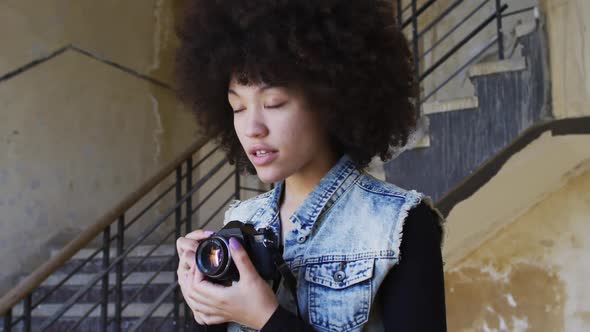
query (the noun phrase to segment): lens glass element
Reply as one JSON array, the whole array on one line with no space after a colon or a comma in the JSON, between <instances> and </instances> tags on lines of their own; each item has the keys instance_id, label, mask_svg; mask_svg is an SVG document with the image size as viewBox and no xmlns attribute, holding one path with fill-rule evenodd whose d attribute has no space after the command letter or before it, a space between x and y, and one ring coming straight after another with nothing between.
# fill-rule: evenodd
<instances>
[{"instance_id":1,"label":"lens glass element","mask_svg":"<svg viewBox=\"0 0 590 332\"><path fill-rule=\"evenodd\" d=\"M215 275L219 272L225 270L225 264L227 264L222 242L217 239L208 239L203 245L202 250L201 248L197 254L199 255L198 260L199 265L200 263L200 268L205 274L210 275Z\"/></svg>"}]
</instances>

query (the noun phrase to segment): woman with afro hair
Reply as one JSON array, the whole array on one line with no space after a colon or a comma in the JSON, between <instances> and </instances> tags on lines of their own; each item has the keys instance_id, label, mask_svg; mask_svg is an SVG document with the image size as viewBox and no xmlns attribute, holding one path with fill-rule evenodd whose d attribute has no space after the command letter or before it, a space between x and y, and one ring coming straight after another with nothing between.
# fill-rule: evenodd
<instances>
[{"instance_id":1,"label":"woman with afro hair","mask_svg":"<svg viewBox=\"0 0 590 332\"><path fill-rule=\"evenodd\" d=\"M392 157L392 153L406 144L419 116L413 103L418 92L408 44L397 23L391 2L383 0L189 0L177 29L180 43L176 59L177 88L181 98L194 113L204 135L216 140L240 171L257 175L262 182L275 184L272 190L253 198L232 202L225 214L225 223L234 220L275 231L289 275L277 284L262 279L239 241L231 237L229 244L233 261L239 273L239 280L228 285L214 283L203 275L195 265L195 251L199 243L214 232L198 229L176 240L180 261L177 272L182 293L198 324L196 331L446 331L443 269L441 250L443 218L427 196L414 190L406 190L373 177L365 171L373 156L385 161Z\"/></svg>"}]
</instances>

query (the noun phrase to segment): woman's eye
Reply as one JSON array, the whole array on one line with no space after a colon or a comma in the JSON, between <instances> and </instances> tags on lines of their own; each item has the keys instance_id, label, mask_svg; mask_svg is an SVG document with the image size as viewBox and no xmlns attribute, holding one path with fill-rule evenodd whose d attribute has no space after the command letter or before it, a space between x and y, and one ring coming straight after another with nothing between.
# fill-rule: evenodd
<instances>
[{"instance_id":1,"label":"woman's eye","mask_svg":"<svg viewBox=\"0 0 590 332\"><path fill-rule=\"evenodd\" d=\"M233 110L233 113L238 113L242 111L243 111L243 109L239 109L237 110Z\"/></svg>"},{"instance_id":2,"label":"woman's eye","mask_svg":"<svg viewBox=\"0 0 590 332\"><path fill-rule=\"evenodd\" d=\"M279 108L286 104L286 102L281 103L275 104L274 104L266 106L264 107L267 108Z\"/></svg>"}]
</instances>

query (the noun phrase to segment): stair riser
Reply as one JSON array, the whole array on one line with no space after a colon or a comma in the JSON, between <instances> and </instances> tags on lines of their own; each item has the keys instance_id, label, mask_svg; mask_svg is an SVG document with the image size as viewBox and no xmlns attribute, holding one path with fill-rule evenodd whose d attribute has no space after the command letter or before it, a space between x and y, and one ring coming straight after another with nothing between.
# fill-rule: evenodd
<instances>
[{"instance_id":1,"label":"stair riser","mask_svg":"<svg viewBox=\"0 0 590 332\"><path fill-rule=\"evenodd\" d=\"M136 297L132 302L147 303L151 303L157 299L168 286L167 284L156 284L154 285L150 285L141 291L141 294ZM80 288L79 286L62 286L42 302L45 304L56 303L63 303L73 296ZM94 303L102 299L102 290L100 286L93 288L80 298L79 303ZM125 285L122 291L123 299L123 303L127 302L143 285ZM52 289L48 287L40 287L35 293L33 297L33 304L35 302ZM114 302L115 297L113 290L109 297L109 302ZM165 301L171 301L171 297Z\"/></svg>"},{"instance_id":2,"label":"stair riser","mask_svg":"<svg viewBox=\"0 0 590 332\"><path fill-rule=\"evenodd\" d=\"M164 318L150 318L142 326L141 331L174 331L174 323L172 318L167 318L165 322L163 322ZM74 331L95 332L102 332L100 318L89 317L85 319ZM77 319L64 319L57 322L48 329L43 331L52 332L62 332L66 331L74 325ZM122 330L127 331L131 329L138 320L138 318L122 318ZM31 331L41 331L40 327L45 318L33 318L31 324ZM12 332L20 332L24 331L22 323L21 321L18 325L12 328ZM106 331L112 332L116 331L112 323ZM3 332L3 322L0 318L0 332ZM184 319L180 320L184 323Z\"/></svg>"},{"instance_id":3,"label":"stair riser","mask_svg":"<svg viewBox=\"0 0 590 332\"><path fill-rule=\"evenodd\" d=\"M162 265L167 264L164 268L165 271L175 271L177 267L176 263L174 260L166 264L170 257L149 257L142 264L133 270L136 272L157 271ZM85 264L77 273L96 273L103 270L103 264L101 259L93 259ZM79 266L84 261L76 259L69 261L57 271L60 273L68 274ZM128 272L138 264L141 258L134 258L126 258L123 264L124 273ZM114 272L115 268L111 271Z\"/></svg>"}]
</instances>

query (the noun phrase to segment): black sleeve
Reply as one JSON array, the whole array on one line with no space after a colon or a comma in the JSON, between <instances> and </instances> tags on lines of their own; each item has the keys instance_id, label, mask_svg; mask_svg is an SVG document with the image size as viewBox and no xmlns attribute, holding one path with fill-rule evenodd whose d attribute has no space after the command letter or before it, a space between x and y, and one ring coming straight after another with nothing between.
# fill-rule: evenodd
<instances>
[{"instance_id":1,"label":"black sleeve","mask_svg":"<svg viewBox=\"0 0 590 332\"><path fill-rule=\"evenodd\" d=\"M226 332L227 330L227 323L212 325L207 326L198 324L196 321L193 324L194 328L189 330L196 332Z\"/></svg>"},{"instance_id":2,"label":"black sleeve","mask_svg":"<svg viewBox=\"0 0 590 332\"><path fill-rule=\"evenodd\" d=\"M435 213L423 202L410 211L404 225L400 252L401 258L399 263L388 274L379 291L383 301L383 310L382 314L385 331L446 331L446 320L443 264L440 244L442 235L442 230Z\"/></svg>"},{"instance_id":3,"label":"black sleeve","mask_svg":"<svg viewBox=\"0 0 590 332\"><path fill-rule=\"evenodd\" d=\"M442 235L442 231L436 215L425 203L422 203L410 211L404 225L400 253L402 257L399 263L388 274L379 291L383 299L382 314L385 331L399 331L403 332L424 331L434 332L446 331L446 321L443 266L440 244ZM260 332L280 331L285 332L300 332L315 331L311 325L285 309L279 306Z\"/></svg>"},{"instance_id":4,"label":"black sleeve","mask_svg":"<svg viewBox=\"0 0 590 332\"><path fill-rule=\"evenodd\" d=\"M260 331L261 332L281 331L282 332L313 332L315 331L311 325L298 317L281 306L280 305Z\"/></svg>"}]
</instances>

